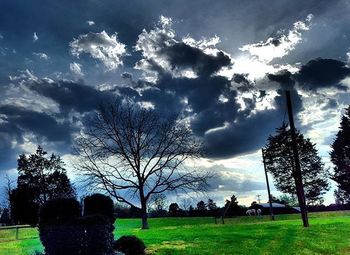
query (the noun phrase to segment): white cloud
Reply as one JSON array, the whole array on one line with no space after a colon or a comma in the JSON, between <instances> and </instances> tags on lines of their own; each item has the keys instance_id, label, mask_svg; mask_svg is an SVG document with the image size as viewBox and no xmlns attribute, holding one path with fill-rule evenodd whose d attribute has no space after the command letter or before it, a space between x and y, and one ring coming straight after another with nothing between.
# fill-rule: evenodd
<instances>
[{"instance_id":1,"label":"white cloud","mask_svg":"<svg viewBox=\"0 0 350 255\"><path fill-rule=\"evenodd\" d=\"M250 55L255 56L261 61L269 63L276 58L281 58L286 55L291 51L294 50L295 46L302 41L302 32L310 29L311 22L313 15L310 13L304 21L298 21L293 24L293 29L289 30L287 34L283 34L276 38L271 38L273 37L268 38L265 42L261 42L252 44L245 45L239 49L244 52L248 52Z\"/></svg>"},{"instance_id":2,"label":"white cloud","mask_svg":"<svg viewBox=\"0 0 350 255\"><path fill-rule=\"evenodd\" d=\"M96 25L95 24L95 22L91 20L89 20L85 22L90 26Z\"/></svg>"},{"instance_id":3,"label":"white cloud","mask_svg":"<svg viewBox=\"0 0 350 255\"><path fill-rule=\"evenodd\" d=\"M142 108L147 109L155 109L155 105L151 102L147 101L142 101L138 103Z\"/></svg>"},{"instance_id":4,"label":"white cloud","mask_svg":"<svg viewBox=\"0 0 350 255\"><path fill-rule=\"evenodd\" d=\"M159 21L157 25L153 30L147 31L144 28L142 32L138 37L137 42L135 46L135 50L141 52L143 57L138 63L137 61L135 68L145 71L144 76L145 80L151 82L155 82L157 79L157 72L153 70L151 62L156 62L162 69L166 70L170 70L171 68L166 58L160 55L159 52L162 48L173 45L177 42L175 39L175 32L172 28L172 19L161 16Z\"/></svg>"},{"instance_id":5,"label":"white cloud","mask_svg":"<svg viewBox=\"0 0 350 255\"><path fill-rule=\"evenodd\" d=\"M49 59L49 56L46 54L42 52L33 52L33 56L34 55L40 58L40 59L47 60Z\"/></svg>"},{"instance_id":6,"label":"white cloud","mask_svg":"<svg viewBox=\"0 0 350 255\"><path fill-rule=\"evenodd\" d=\"M33 42L36 42L39 38L36 33L37 32L34 32L33 37Z\"/></svg>"},{"instance_id":7,"label":"white cloud","mask_svg":"<svg viewBox=\"0 0 350 255\"><path fill-rule=\"evenodd\" d=\"M83 66L81 64L74 62L72 63L70 63L70 69L73 73L74 74L78 76L84 76L84 72L83 74L81 67Z\"/></svg>"},{"instance_id":8,"label":"white cloud","mask_svg":"<svg viewBox=\"0 0 350 255\"><path fill-rule=\"evenodd\" d=\"M135 68L143 71L143 78L150 82L156 82L158 74L154 66L156 65L164 71L177 78L181 77L192 78L197 78L196 72L190 68L179 67L175 67L171 65L168 59L168 56L162 52L162 49L173 46L179 43L184 43L194 48L199 49L208 55L216 56L220 52L224 52L217 49L216 46L220 41L220 39L217 35L212 38L203 38L200 40L196 40L188 36L181 39L176 39L176 34L172 27L172 19L167 17L161 16L155 28L149 31L144 29L139 36L134 50L142 52L143 59L136 63Z\"/></svg>"},{"instance_id":9,"label":"white cloud","mask_svg":"<svg viewBox=\"0 0 350 255\"><path fill-rule=\"evenodd\" d=\"M33 83L39 83L43 82L30 70L26 70L17 75L9 76L10 84L3 86L3 93L0 89L0 94L2 94L4 98L1 102L0 105L11 105L28 109L38 112L53 113L59 113L59 106L56 102L51 99L41 95L31 90L29 85ZM46 78L43 79L46 82L50 82L50 80Z\"/></svg>"},{"instance_id":10,"label":"white cloud","mask_svg":"<svg viewBox=\"0 0 350 255\"><path fill-rule=\"evenodd\" d=\"M275 73L285 69L293 73L297 71L298 67L288 64L271 64L271 61L277 58L281 58L291 52L302 40L302 32L310 29L313 14L309 14L304 21L298 21L293 24L293 28L289 30L285 35L280 32L280 35L276 38L269 37L265 42L262 41L258 43L250 44L245 45L239 48L244 53L233 57L234 66L225 67L218 73L221 75L230 78L236 73L241 74L247 74L247 78L252 82L264 78L267 73Z\"/></svg>"},{"instance_id":11,"label":"white cloud","mask_svg":"<svg viewBox=\"0 0 350 255\"><path fill-rule=\"evenodd\" d=\"M109 71L117 69L121 65L123 64L122 59L123 56L127 55L126 49L126 45L118 41L117 37L117 33L110 36L104 31L100 33L96 33L90 32L84 35L79 35L77 39L74 38L70 45L72 55L79 58L80 54L85 53L90 54L92 58L100 60L105 66Z\"/></svg>"},{"instance_id":12,"label":"white cloud","mask_svg":"<svg viewBox=\"0 0 350 255\"><path fill-rule=\"evenodd\" d=\"M347 62L350 63L350 52L346 53L347 58Z\"/></svg>"},{"instance_id":13,"label":"white cloud","mask_svg":"<svg viewBox=\"0 0 350 255\"><path fill-rule=\"evenodd\" d=\"M214 56L218 55L216 54L223 51L222 50L218 50L216 47L217 44L220 43L220 39L216 34L214 37L210 38L203 38L200 40L196 40L193 38L189 36L186 37L181 40L186 44L191 46L195 48L201 49L204 53L210 55Z\"/></svg>"}]
</instances>

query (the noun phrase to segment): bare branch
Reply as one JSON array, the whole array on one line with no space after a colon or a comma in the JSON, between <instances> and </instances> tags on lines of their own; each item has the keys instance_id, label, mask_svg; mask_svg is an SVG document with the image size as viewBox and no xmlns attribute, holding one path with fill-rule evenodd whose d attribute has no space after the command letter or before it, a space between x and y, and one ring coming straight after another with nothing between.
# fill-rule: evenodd
<instances>
[{"instance_id":1,"label":"bare branch","mask_svg":"<svg viewBox=\"0 0 350 255\"><path fill-rule=\"evenodd\" d=\"M136 196L142 210L147 213L146 205L152 194L158 194L168 191L184 190L203 191L207 188L207 179L211 176L206 173L198 173L194 171L188 171L184 165L186 160L200 156L201 144L193 136L190 129L176 117L166 118L159 116L156 112L144 109L128 103L124 105L105 104L100 106L97 115L76 142L77 153L80 159L76 167L91 187L102 189L118 201L134 206Z\"/></svg>"}]
</instances>

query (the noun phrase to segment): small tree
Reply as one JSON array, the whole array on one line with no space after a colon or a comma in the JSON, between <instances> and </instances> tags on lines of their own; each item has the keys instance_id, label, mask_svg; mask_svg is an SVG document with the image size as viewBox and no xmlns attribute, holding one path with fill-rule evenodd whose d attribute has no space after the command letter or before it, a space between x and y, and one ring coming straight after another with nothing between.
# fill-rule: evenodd
<instances>
[{"instance_id":1,"label":"small tree","mask_svg":"<svg viewBox=\"0 0 350 255\"><path fill-rule=\"evenodd\" d=\"M18 174L17 187L33 191L33 198L35 202L41 205L50 199L61 198L70 198L75 196L75 192L66 174L63 162L60 157L53 154L48 158L46 157L47 153L39 146L34 154L30 154L28 157L24 154L20 155L18 161Z\"/></svg>"},{"instance_id":2,"label":"small tree","mask_svg":"<svg viewBox=\"0 0 350 255\"><path fill-rule=\"evenodd\" d=\"M208 210L212 211L217 209L217 205L216 204L213 200L214 199L208 199L207 206Z\"/></svg>"},{"instance_id":3,"label":"small tree","mask_svg":"<svg viewBox=\"0 0 350 255\"><path fill-rule=\"evenodd\" d=\"M198 157L200 153L201 144L195 139L187 125L177 118L164 118L154 111L127 104L121 105L107 104L100 107L96 117L92 119L88 127L77 141L77 151L81 159L76 167L86 178L86 184L97 189L103 190L118 201L140 209L142 213L142 229L148 228L147 204L152 196L156 194L161 194L167 191L185 190L204 191L207 185L206 181L209 175L186 169L183 163L188 159Z\"/></svg>"},{"instance_id":4,"label":"small tree","mask_svg":"<svg viewBox=\"0 0 350 255\"><path fill-rule=\"evenodd\" d=\"M292 195L296 194L294 175L294 162L292 145L291 132L286 124L284 124L276 130L276 135L269 137L265 149L265 161L267 170L273 175L276 188L282 192ZM316 147L310 140L305 138L299 131L296 135L297 145L299 152L300 162L304 185L306 199L308 204L313 204L322 201L323 194L329 189L328 176L328 171L325 167L318 154Z\"/></svg>"},{"instance_id":5,"label":"small tree","mask_svg":"<svg viewBox=\"0 0 350 255\"><path fill-rule=\"evenodd\" d=\"M17 187L10 192L11 213L12 217L16 222L27 223L36 223L38 214L37 209L47 201L51 199L62 198L70 198L75 197L75 192L66 174L66 170L64 168L64 164L60 157L53 154L48 158L47 153L39 145L36 152L27 156L24 154L20 155L18 161L18 172Z\"/></svg>"},{"instance_id":6,"label":"small tree","mask_svg":"<svg viewBox=\"0 0 350 255\"><path fill-rule=\"evenodd\" d=\"M180 209L179 205L176 203L171 203L169 206L169 215L175 217L173 216L178 216Z\"/></svg>"},{"instance_id":7,"label":"small tree","mask_svg":"<svg viewBox=\"0 0 350 255\"><path fill-rule=\"evenodd\" d=\"M155 210L158 211L164 210L166 202L166 195L162 194L154 194L156 195L152 196L150 204L151 203L153 205Z\"/></svg>"},{"instance_id":8,"label":"small tree","mask_svg":"<svg viewBox=\"0 0 350 255\"><path fill-rule=\"evenodd\" d=\"M342 205L350 203L350 195L346 193L347 192L339 188L338 189L334 191L334 195L336 204Z\"/></svg>"},{"instance_id":9,"label":"small tree","mask_svg":"<svg viewBox=\"0 0 350 255\"><path fill-rule=\"evenodd\" d=\"M229 201L228 198L225 202L225 205L223 209L223 215L221 216L225 217L225 215L237 216L238 215L241 213L241 209L239 205L238 206L238 201L236 196L234 195L232 195Z\"/></svg>"},{"instance_id":10,"label":"small tree","mask_svg":"<svg viewBox=\"0 0 350 255\"><path fill-rule=\"evenodd\" d=\"M204 201L202 201L202 200L197 203L197 208L196 209L201 212L205 212L207 209L207 207Z\"/></svg>"},{"instance_id":11,"label":"small tree","mask_svg":"<svg viewBox=\"0 0 350 255\"><path fill-rule=\"evenodd\" d=\"M338 191L335 192L337 200L345 202L350 202L350 104L346 110L345 108L345 113L342 117L339 130L336 136L336 138L331 146L332 150L330 154L332 163L334 164L334 173L332 179L337 183L338 187Z\"/></svg>"},{"instance_id":12,"label":"small tree","mask_svg":"<svg viewBox=\"0 0 350 255\"><path fill-rule=\"evenodd\" d=\"M298 206L298 202L296 196L294 195L282 194L284 195L280 195L278 199L280 203L281 203L288 206Z\"/></svg>"}]
</instances>

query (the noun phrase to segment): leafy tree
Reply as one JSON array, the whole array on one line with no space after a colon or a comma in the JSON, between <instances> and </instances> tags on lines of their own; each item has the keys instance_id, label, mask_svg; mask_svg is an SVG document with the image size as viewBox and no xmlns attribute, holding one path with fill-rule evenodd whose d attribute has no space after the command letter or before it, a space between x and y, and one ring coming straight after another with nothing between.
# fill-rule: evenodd
<instances>
[{"instance_id":1,"label":"leafy tree","mask_svg":"<svg viewBox=\"0 0 350 255\"><path fill-rule=\"evenodd\" d=\"M10 200L10 208L11 218L14 224L31 224L33 225L37 223L38 219L38 215L39 207L38 203L34 202L34 195L31 190L26 189L23 187L18 187L12 190L11 189Z\"/></svg>"},{"instance_id":2,"label":"leafy tree","mask_svg":"<svg viewBox=\"0 0 350 255\"><path fill-rule=\"evenodd\" d=\"M274 183L277 189L284 193L295 195L296 193L294 174L294 161L292 145L291 132L286 123L276 130L276 135L268 137L268 141L265 147L265 161L267 170L274 176ZM302 174L306 199L308 204L313 204L322 201L323 194L329 189L328 176L328 172L317 153L318 153L316 147L310 140L305 138L298 130L296 134L297 145L299 153Z\"/></svg>"},{"instance_id":3,"label":"leafy tree","mask_svg":"<svg viewBox=\"0 0 350 255\"><path fill-rule=\"evenodd\" d=\"M350 203L350 195L346 193L347 192L339 188L334 191L334 195L336 204L344 205L345 204Z\"/></svg>"},{"instance_id":4,"label":"leafy tree","mask_svg":"<svg viewBox=\"0 0 350 255\"><path fill-rule=\"evenodd\" d=\"M339 130L336 136L336 138L331 146L332 150L330 154L332 163L334 164L334 173L332 179L337 183L338 187L338 191L336 191L336 196L338 200L349 203L350 201L350 104L346 110L345 108L345 113L342 117Z\"/></svg>"},{"instance_id":5,"label":"leafy tree","mask_svg":"<svg viewBox=\"0 0 350 255\"><path fill-rule=\"evenodd\" d=\"M295 196L291 196L287 194L284 194L280 196L279 195L278 200L280 202L276 202L279 203L289 206L298 206L298 202L296 197Z\"/></svg>"},{"instance_id":6,"label":"leafy tree","mask_svg":"<svg viewBox=\"0 0 350 255\"><path fill-rule=\"evenodd\" d=\"M217 205L216 204L212 199L208 199L207 206L208 210L212 210L210 211L215 210L217 209Z\"/></svg>"},{"instance_id":7,"label":"leafy tree","mask_svg":"<svg viewBox=\"0 0 350 255\"><path fill-rule=\"evenodd\" d=\"M201 212L203 212L207 210L207 207L204 201L202 201L202 200L197 203L197 208L196 209Z\"/></svg>"},{"instance_id":8,"label":"leafy tree","mask_svg":"<svg viewBox=\"0 0 350 255\"><path fill-rule=\"evenodd\" d=\"M18 171L17 188L12 190L10 193L11 213L16 222L27 223L35 223L38 214L37 209L48 200L58 198L71 198L75 196L75 192L66 174L66 170L64 168L64 164L60 157L53 154L49 157L47 157L47 153L39 145L36 152L27 156L24 154L20 155L18 161ZM23 208L27 208L32 213L29 213Z\"/></svg>"},{"instance_id":9,"label":"leafy tree","mask_svg":"<svg viewBox=\"0 0 350 255\"><path fill-rule=\"evenodd\" d=\"M4 208L1 213L0 219L0 223L7 225L10 225L11 221L9 213L9 209L5 208Z\"/></svg>"},{"instance_id":10,"label":"leafy tree","mask_svg":"<svg viewBox=\"0 0 350 255\"><path fill-rule=\"evenodd\" d=\"M241 209L239 205L238 204L237 197L234 195L232 195L229 201L228 199L225 201L224 212L227 215L238 215L240 213L240 209Z\"/></svg>"},{"instance_id":11,"label":"leafy tree","mask_svg":"<svg viewBox=\"0 0 350 255\"><path fill-rule=\"evenodd\" d=\"M176 203L171 203L169 206L169 215L172 216L178 216L180 209L179 205Z\"/></svg>"},{"instance_id":12,"label":"leafy tree","mask_svg":"<svg viewBox=\"0 0 350 255\"><path fill-rule=\"evenodd\" d=\"M94 188L101 189L118 201L140 209L142 213L142 229L148 229L148 215L147 206L153 195L180 190L204 191L207 186L207 179L210 175L206 173L189 170L184 165L185 160L200 156L201 150L201 143L195 139L191 131L185 123L176 117L168 118L160 115L153 110L145 109L136 105L126 104L117 105L113 104L107 104L101 106L82 136L76 142L78 153L81 159L76 167L85 178L87 186Z\"/></svg>"}]
</instances>

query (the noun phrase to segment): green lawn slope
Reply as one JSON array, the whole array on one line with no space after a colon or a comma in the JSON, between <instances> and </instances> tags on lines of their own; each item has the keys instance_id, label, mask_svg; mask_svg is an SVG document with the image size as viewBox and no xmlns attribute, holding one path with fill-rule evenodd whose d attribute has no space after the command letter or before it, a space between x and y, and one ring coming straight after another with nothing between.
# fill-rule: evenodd
<instances>
[{"instance_id":1,"label":"green lawn slope","mask_svg":"<svg viewBox=\"0 0 350 255\"><path fill-rule=\"evenodd\" d=\"M310 228L303 228L299 215L283 215L277 216L277 221L271 222L267 216L261 218L253 217L239 217L226 220L224 225L220 224L215 225L213 218L166 218L150 219L150 230L139 230L140 219L117 219L115 234L116 238L122 235L136 235L146 242L148 254L157 255L213 255L250 254L254 255L263 254L289 255L294 254L327 254L331 255L344 254L350 254L350 212L333 212L331 213L310 213ZM15 240L14 231L0 231L0 255L28 255L33 254L35 250L42 250L36 229L22 229L19 234L19 240Z\"/></svg>"}]
</instances>

